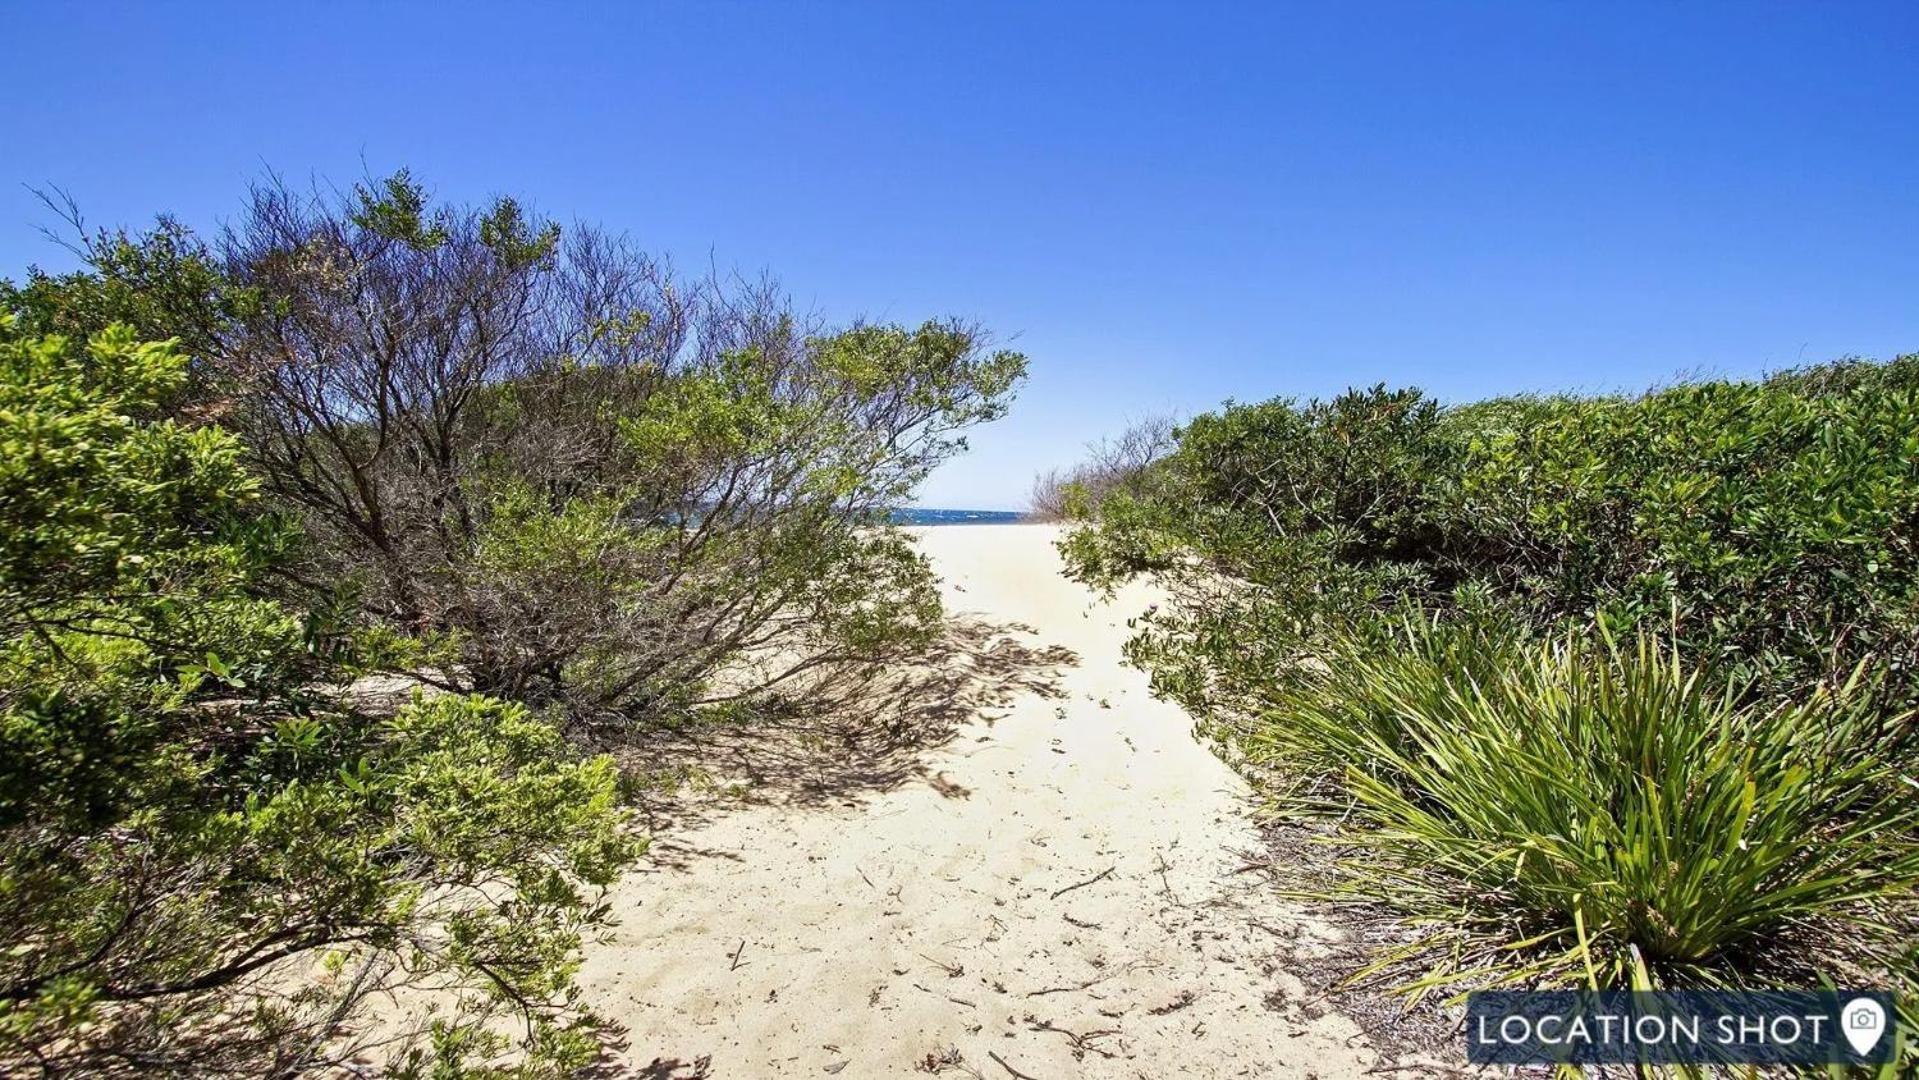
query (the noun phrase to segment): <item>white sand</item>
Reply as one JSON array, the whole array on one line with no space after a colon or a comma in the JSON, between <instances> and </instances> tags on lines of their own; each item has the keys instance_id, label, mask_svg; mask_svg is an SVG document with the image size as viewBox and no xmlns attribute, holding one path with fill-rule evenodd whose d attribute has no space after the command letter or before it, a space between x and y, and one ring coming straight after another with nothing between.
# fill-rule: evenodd
<instances>
[{"instance_id":1,"label":"white sand","mask_svg":"<svg viewBox=\"0 0 1919 1080\"><path fill-rule=\"evenodd\" d=\"M1126 618L1146 606L1141 592L1106 605L1059 575L1051 526L970 526L920 530L960 629L946 676L873 697L872 711L842 729L754 736L730 746L719 767L728 783L752 775L743 796L678 801L661 820L655 866L626 878L613 900L621 925L610 941L590 946L582 976L588 1004L626 1029L618 1056L644 1076L910 1076L918 1069L952 1076L1113 1077L1357 1076L1381 1062L1353 1022L1315 1002L1328 988L1289 975L1286 960L1334 931L1266 892L1236 853L1256 848L1242 782L1192 737L1189 718L1148 695L1144 675L1121 664ZM871 741L876 721L909 735L929 727L951 736L935 746Z\"/></svg>"}]
</instances>

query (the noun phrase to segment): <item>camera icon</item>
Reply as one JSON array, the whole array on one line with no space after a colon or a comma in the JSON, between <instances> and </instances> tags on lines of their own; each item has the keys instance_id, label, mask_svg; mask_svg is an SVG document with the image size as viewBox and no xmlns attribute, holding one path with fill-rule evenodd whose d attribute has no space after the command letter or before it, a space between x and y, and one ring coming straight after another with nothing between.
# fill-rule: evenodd
<instances>
[{"instance_id":1,"label":"camera icon","mask_svg":"<svg viewBox=\"0 0 1919 1080\"><path fill-rule=\"evenodd\" d=\"M1857 1054L1864 1055L1870 1053L1879 1041L1887 1023L1887 1015L1884 1007L1879 1001L1864 997L1858 997L1846 1003L1840 1013L1842 1026L1840 1033Z\"/></svg>"}]
</instances>

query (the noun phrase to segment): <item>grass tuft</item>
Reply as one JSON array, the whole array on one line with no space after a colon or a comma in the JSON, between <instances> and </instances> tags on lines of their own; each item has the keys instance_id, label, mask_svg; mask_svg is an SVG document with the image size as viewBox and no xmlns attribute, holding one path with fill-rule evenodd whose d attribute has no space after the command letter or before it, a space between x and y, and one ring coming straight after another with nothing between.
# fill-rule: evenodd
<instances>
[{"instance_id":1,"label":"grass tuft","mask_svg":"<svg viewBox=\"0 0 1919 1080\"><path fill-rule=\"evenodd\" d=\"M1421 974L1400 987L1416 996L1446 986L1572 981L1600 987L1781 985L1781 978L1884 977L1910 937L1919 880L1919 798L1887 747L1910 742L1913 716L1885 717L1861 680L1779 705L1688 664L1657 638L1534 641L1414 621L1398 649L1336 643L1303 688L1282 698L1242 742L1257 763L1320 779L1282 796L1291 809L1343 822L1338 839L1358 850L1341 864L1340 895L1389 907L1423 930L1413 944L1385 956L1369 972L1416 964Z\"/></svg>"}]
</instances>

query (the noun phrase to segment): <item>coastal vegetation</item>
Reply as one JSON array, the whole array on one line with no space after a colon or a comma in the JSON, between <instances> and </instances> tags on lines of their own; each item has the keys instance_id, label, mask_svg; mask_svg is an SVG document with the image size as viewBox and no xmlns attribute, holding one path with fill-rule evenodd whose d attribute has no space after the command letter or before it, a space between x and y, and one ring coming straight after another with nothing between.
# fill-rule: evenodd
<instances>
[{"instance_id":1,"label":"coastal vegetation","mask_svg":"<svg viewBox=\"0 0 1919 1080\"><path fill-rule=\"evenodd\" d=\"M812 680L916 661L943 628L937 582L892 515L974 427L1005 412L1026 362L962 320L832 325L801 315L771 281L679 274L613 232L552 221L512 198L447 206L404 172L335 192L259 184L227 227L206 237L165 218L147 232L79 232L83 269L0 285L0 1072L298 1076L372 1058L399 1076L566 1076L602 1054L604 1031L574 985L584 948L610 926L609 887L646 852L621 741L722 720L735 733L805 706ZM1818 985L1919 985L1919 356L1599 397L1513 397L1460 405L1386 386L1140 421L1034 485L1035 514L1071 523L1059 546L1071 576L1105 590L1145 578L1165 599L1136 617L1126 656L1257 784L1274 812L1327 844L1302 889L1389 929L1356 977L1420 998L1498 984L1618 988Z\"/></svg>"},{"instance_id":2,"label":"coastal vegetation","mask_svg":"<svg viewBox=\"0 0 1919 1080\"><path fill-rule=\"evenodd\" d=\"M1025 364L962 321L826 326L798 316L771 282L679 278L614 234L546 221L512 200L442 207L403 172L338 194L259 185L231 226L208 239L164 218L152 231L82 234L85 269L0 286L0 955L0 1070L60 1074L295 1075L374 1053L399 1075L561 1075L597 1057L596 1019L578 1006L572 980L583 944L608 924L603 891L644 849L615 760L588 747L718 710L737 721L805 676L906 657L930 639L941 618L931 570L884 516L961 443L960 431L1003 412ZM369 1018L373 1003L432 999L437 1012Z\"/></svg>"},{"instance_id":3,"label":"coastal vegetation","mask_svg":"<svg viewBox=\"0 0 1919 1080\"><path fill-rule=\"evenodd\" d=\"M1914 719L1919 638L1919 356L1884 363L1842 362L1751 381L1689 382L1635 396L1510 398L1447 406L1416 390L1354 389L1329 400L1233 404L1191 420L1130 489L1086 501L1061 547L1074 576L1103 587L1149 577L1168 599L1138 616L1127 655L1258 783L1278 815L1317 827L1335 855L1321 893L1386 921L1396 942L1357 975L1417 996L1497 984L1638 987L1913 984L1919 925L1919 729Z\"/></svg>"},{"instance_id":4,"label":"coastal vegetation","mask_svg":"<svg viewBox=\"0 0 1919 1080\"><path fill-rule=\"evenodd\" d=\"M1068 468L1045 470L1035 478L1028 501L1031 518L1043 521L1065 521L1086 516L1100 502L1112 494L1143 495L1150 466L1173 448L1176 420L1169 414L1145 416L1128 424L1118 435L1100 439L1086 446L1085 458Z\"/></svg>"}]
</instances>

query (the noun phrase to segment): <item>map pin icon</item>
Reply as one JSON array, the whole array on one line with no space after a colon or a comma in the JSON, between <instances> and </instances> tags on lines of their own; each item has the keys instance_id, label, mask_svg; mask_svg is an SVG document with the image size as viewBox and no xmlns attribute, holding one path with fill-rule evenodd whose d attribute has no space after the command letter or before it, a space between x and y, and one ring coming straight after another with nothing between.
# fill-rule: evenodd
<instances>
[{"instance_id":1,"label":"map pin icon","mask_svg":"<svg viewBox=\"0 0 1919 1080\"><path fill-rule=\"evenodd\" d=\"M1840 1012L1840 1031L1857 1055L1868 1055L1877 1044L1883 1033L1886 1025L1886 1015L1883 1006L1875 999L1860 997L1848 1002Z\"/></svg>"}]
</instances>

